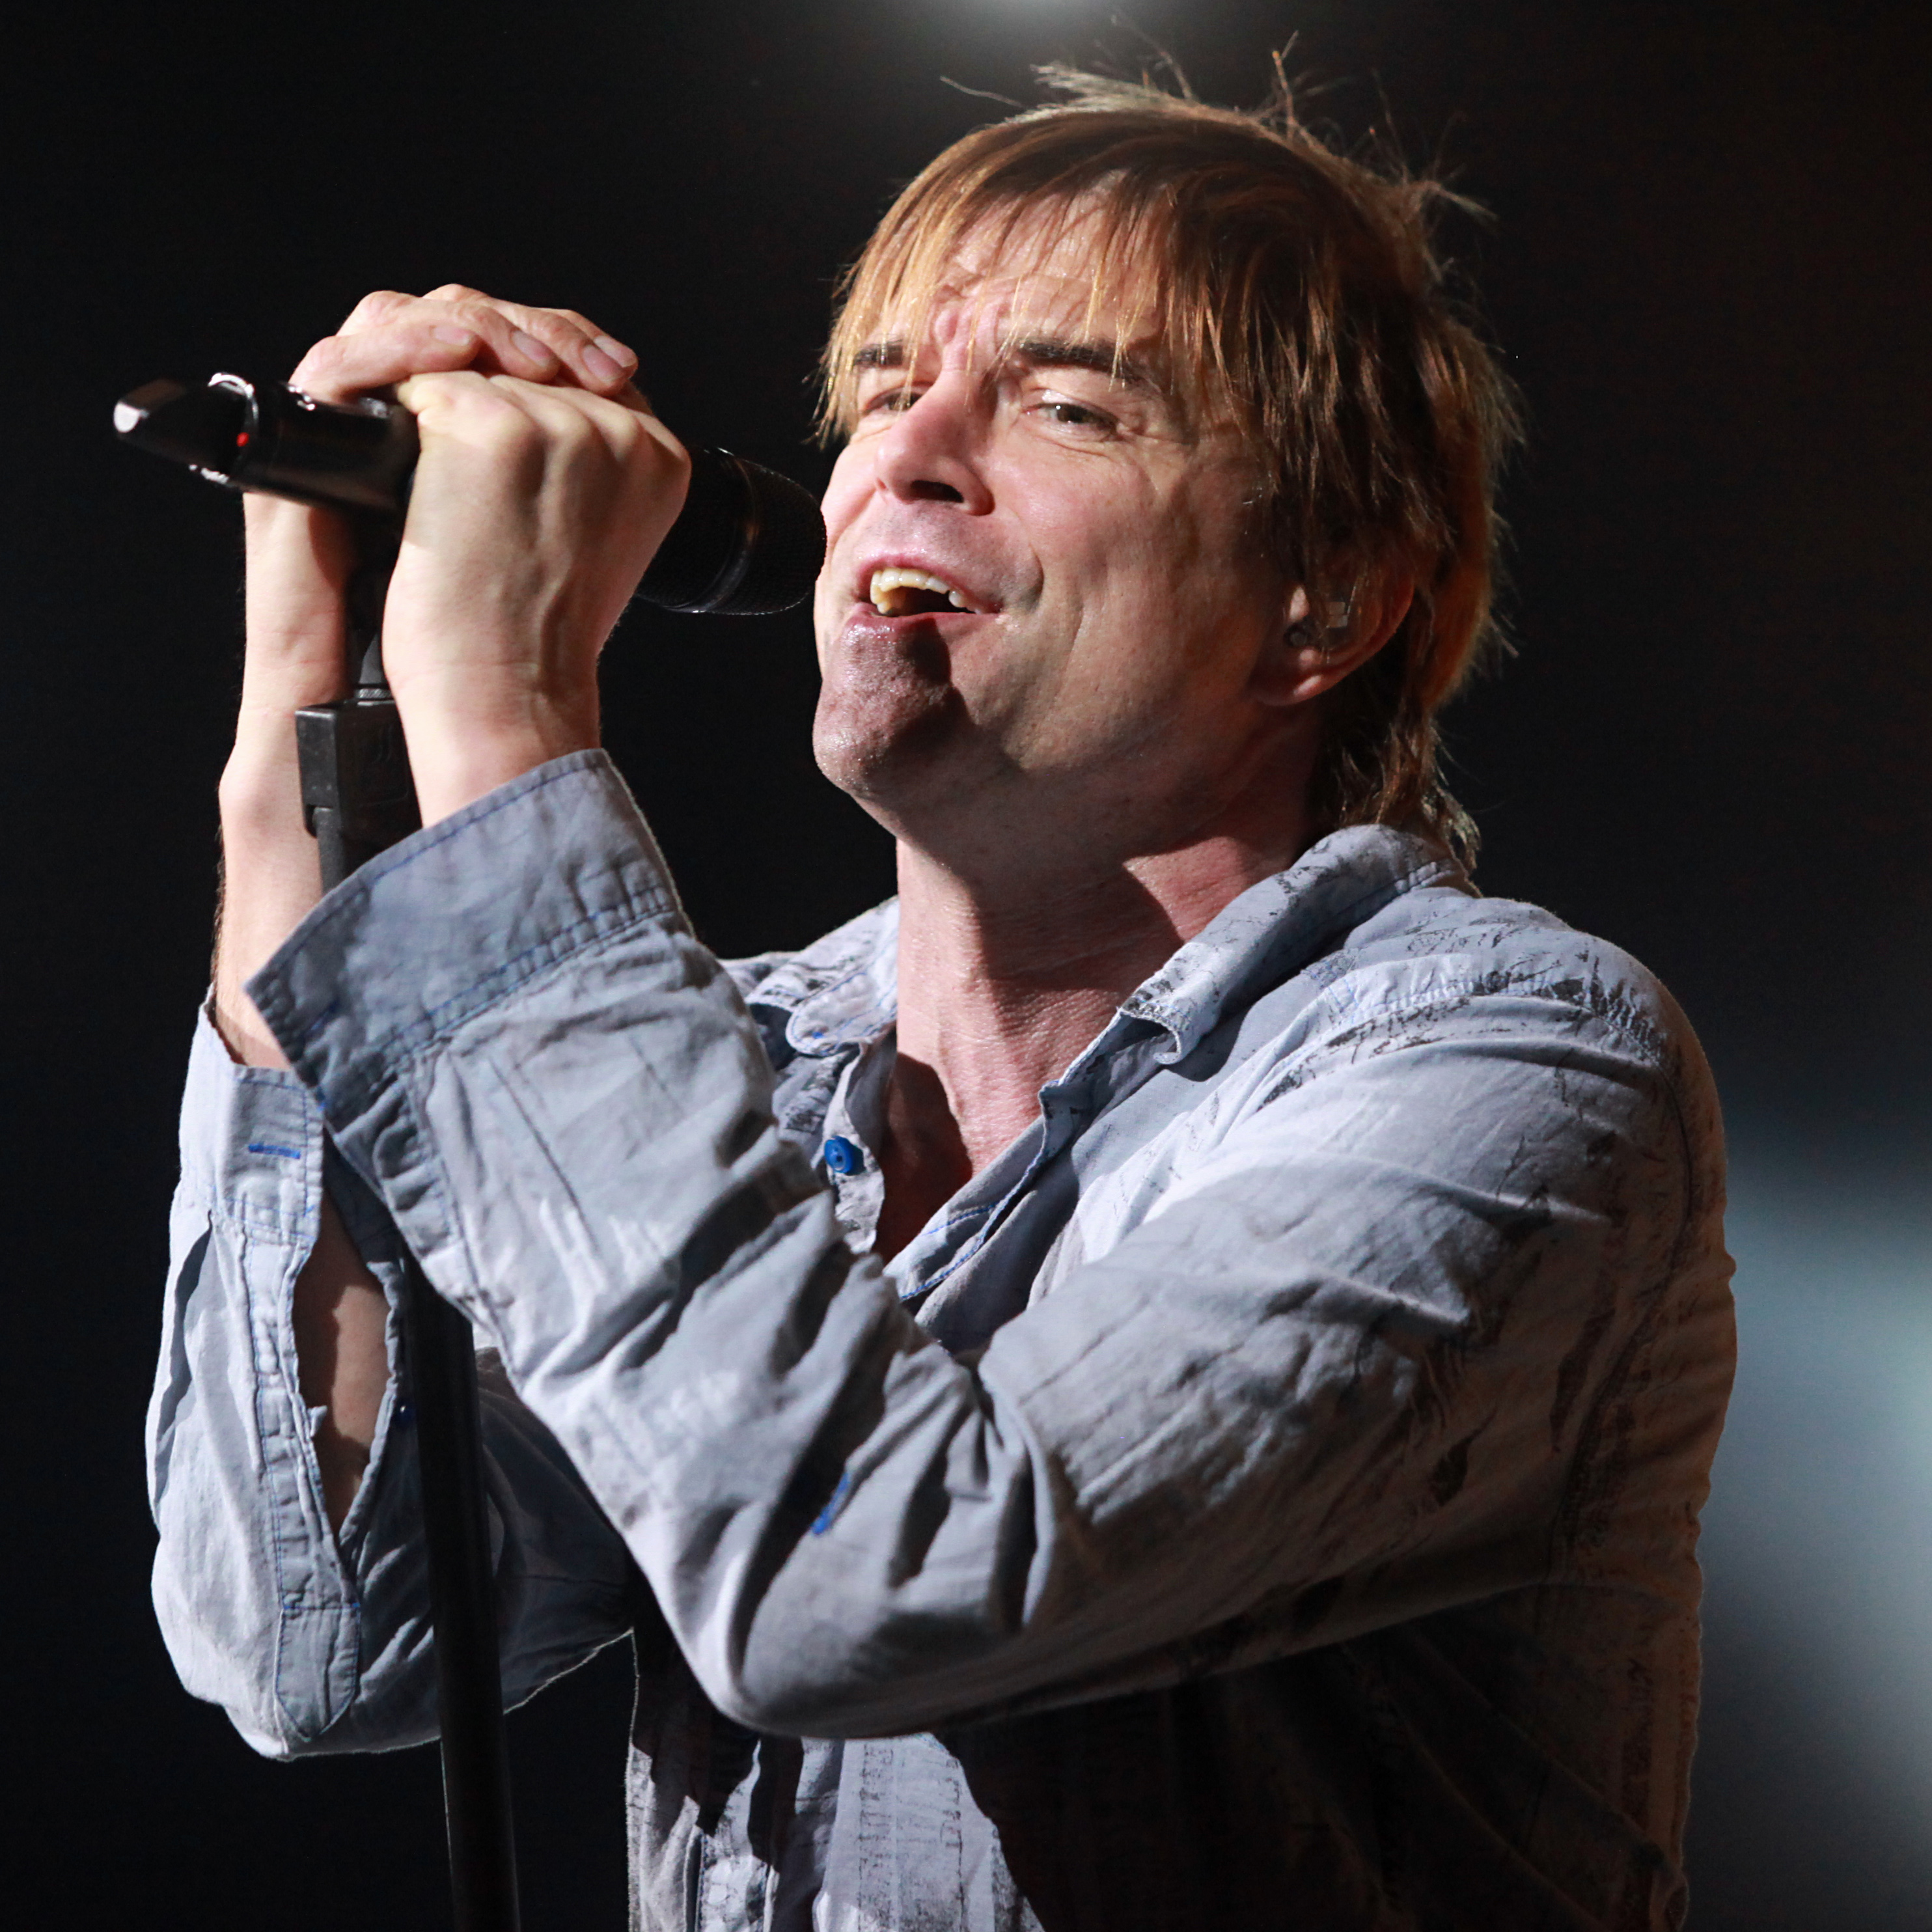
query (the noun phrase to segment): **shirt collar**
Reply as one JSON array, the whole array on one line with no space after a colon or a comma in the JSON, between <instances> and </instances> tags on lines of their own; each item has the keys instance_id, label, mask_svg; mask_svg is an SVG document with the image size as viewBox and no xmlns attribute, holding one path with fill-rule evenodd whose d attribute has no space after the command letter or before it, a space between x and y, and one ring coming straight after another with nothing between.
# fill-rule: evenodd
<instances>
[{"instance_id":1,"label":"shirt collar","mask_svg":"<svg viewBox=\"0 0 1932 1932\"><path fill-rule=\"evenodd\" d=\"M820 1058L874 1038L896 1018L898 903L895 898L862 913L796 954L784 958L746 994L747 1004L784 1014L786 1042L795 1053Z\"/></svg>"},{"instance_id":2,"label":"shirt collar","mask_svg":"<svg viewBox=\"0 0 1932 1932\"><path fill-rule=\"evenodd\" d=\"M1258 882L1235 898L1120 1004L1120 1014L1150 1022L1171 1036L1160 1060L1183 1058L1218 1022L1224 1010L1300 971L1345 933L1402 893L1439 883L1472 891L1463 872L1438 845L1416 835L1372 824L1343 828L1318 842L1288 868ZM786 1041L796 1053L825 1057L878 1036L896 1018L898 903L893 898L862 914L774 968L746 994L748 1004L784 1013Z\"/></svg>"},{"instance_id":3,"label":"shirt collar","mask_svg":"<svg viewBox=\"0 0 1932 1932\"><path fill-rule=\"evenodd\" d=\"M1441 846L1420 836L1379 825L1346 826L1316 842L1288 868L1266 878L1242 892L1120 1004L1121 1014L1148 1021L1168 1033L1171 1043L1159 1057L1170 1062L1184 1058L1216 1024L1222 1013L1300 973L1342 937L1394 898L1419 887L1441 883L1473 892L1464 872Z\"/></svg>"}]
</instances>

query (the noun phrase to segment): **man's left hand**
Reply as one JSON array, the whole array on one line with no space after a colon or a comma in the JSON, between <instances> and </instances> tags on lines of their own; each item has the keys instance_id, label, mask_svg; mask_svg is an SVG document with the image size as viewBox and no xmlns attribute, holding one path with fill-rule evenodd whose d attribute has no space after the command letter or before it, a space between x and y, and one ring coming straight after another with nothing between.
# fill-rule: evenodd
<instances>
[{"instance_id":1,"label":"man's left hand","mask_svg":"<svg viewBox=\"0 0 1932 1932\"><path fill-rule=\"evenodd\" d=\"M385 664L403 717L424 823L433 822L538 764L599 742L596 663L602 646L682 504L690 469L686 452L632 385L603 395L574 384L568 364L552 382L471 369L412 375L398 386L398 399L417 416L422 448L403 542L385 614ZM406 309L384 317L385 325L407 324ZM514 319L526 327L531 311L517 308Z\"/></svg>"}]
</instances>

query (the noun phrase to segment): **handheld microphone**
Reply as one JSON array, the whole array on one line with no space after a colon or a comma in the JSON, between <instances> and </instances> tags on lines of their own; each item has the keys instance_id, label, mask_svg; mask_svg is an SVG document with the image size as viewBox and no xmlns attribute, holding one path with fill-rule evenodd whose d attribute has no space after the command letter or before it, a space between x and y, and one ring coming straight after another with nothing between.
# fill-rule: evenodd
<instances>
[{"instance_id":1,"label":"handheld microphone","mask_svg":"<svg viewBox=\"0 0 1932 1932\"><path fill-rule=\"evenodd\" d=\"M116 431L131 446L188 465L211 481L238 490L272 494L399 529L407 503L418 446L415 418L398 404L371 398L348 406L326 404L283 385L258 385L225 373L197 390L168 380L148 383L122 398L113 412ZM821 516L809 494L790 478L724 451L694 448L686 502L638 586L644 599L676 611L761 616L788 609L810 595L823 561L826 540Z\"/></svg>"}]
</instances>

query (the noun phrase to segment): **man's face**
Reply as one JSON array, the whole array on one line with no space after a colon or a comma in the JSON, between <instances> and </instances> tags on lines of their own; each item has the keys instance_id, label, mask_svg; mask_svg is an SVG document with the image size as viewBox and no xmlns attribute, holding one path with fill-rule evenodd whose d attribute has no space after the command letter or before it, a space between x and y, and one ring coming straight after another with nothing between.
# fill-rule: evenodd
<instances>
[{"instance_id":1,"label":"man's face","mask_svg":"<svg viewBox=\"0 0 1932 1932\"><path fill-rule=\"evenodd\" d=\"M1090 242L1077 223L1042 262L1017 238L1022 262L966 248L916 341L887 330L860 351L855 427L824 499L830 547L815 603L823 687L814 737L821 767L902 837L945 843L967 820L984 839L1051 838L1058 828L1143 850L1190 836L1190 818L1211 814L1280 748L1284 710L1256 696L1257 665L1280 650L1290 590L1259 552L1245 508L1256 476L1230 424L1193 420L1154 340L1121 339L1122 303L1092 304Z\"/></svg>"}]
</instances>

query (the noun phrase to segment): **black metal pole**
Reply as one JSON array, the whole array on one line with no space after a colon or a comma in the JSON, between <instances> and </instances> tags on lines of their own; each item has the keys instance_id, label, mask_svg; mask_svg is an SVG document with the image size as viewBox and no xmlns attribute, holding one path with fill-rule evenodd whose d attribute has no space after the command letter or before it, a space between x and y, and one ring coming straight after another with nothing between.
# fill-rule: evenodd
<instances>
[{"instance_id":1,"label":"black metal pole","mask_svg":"<svg viewBox=\"0 0 1932 1932\"><path fill-rule=\"evenodd\" d=\"M412 1257L404 1262L403 1292L406 1339L412 1372L437 1671L441 1752L454 1916L457 1932L517 1932L520 1922L514 1827L482 1462L475 1343L470 1322L435 1292Z\"/></svg>"},{"instance_id":2,"label":"black metal pole","mask_svg":"<svg viewBox=\"0 0 1932 1932\"><path fill-rule=\"evenodd\" d=\"M405 1257L401 1289L406 1360L413 1403L433 1621L448 1850L455 1932L518 1932L520 1920L507 1750L482 1456L474 1337L468 1321L435 1292L413 1257ZM420 825L398 712L383 676L380 652L380 612L397 548L394 526L374 521L358 529L361 560L349 588L348 643L355 688L346 699L296 714L305 815L317 838L325 890Z\"/></svg>"}]
</instances>

